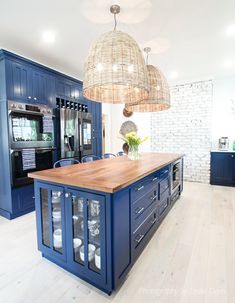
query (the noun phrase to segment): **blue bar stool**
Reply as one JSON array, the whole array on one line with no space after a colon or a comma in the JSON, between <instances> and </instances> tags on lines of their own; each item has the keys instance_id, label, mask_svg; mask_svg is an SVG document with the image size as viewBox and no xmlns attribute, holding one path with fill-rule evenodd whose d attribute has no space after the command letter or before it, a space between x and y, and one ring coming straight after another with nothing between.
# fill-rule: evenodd
<instances>
[{"instance_id":1,"label":"blue bar stool","mask_svg":"<svg viewBox=\"0 0 235 303\"><path fill-rule=\"evenodd\" d=\"M80 163L77 159L71 158L67 158L69 159L62 159L55 162L53 166L54 168L67 166L75 164L79 164Z\"/></svg>"},{"instance_id":2,"label":"blue bar stool","mask_svg":"<svg viewBox=\"0 0 235 303\"><path fill-rule=\"evenodd\" d=\"M100 160L100 157L93 155L87 155L89 156L84 156L82 159L82 163L96 161L96 160Z\"/></svg>"},{"instance_id":3,"label":"blue bar stool","mask_svg":"<svg viewBox=\"0 0 235 303\"><path fill-rule=\"evenodd\" d=\"M126 155L123 151L119 151L117 154L117 157L125 156Z\"/></svg>"},{"instance_id":4,"label":"blue bar stool","mask_svg":"<svg viewBox=\"0 0 235 303\"><path fill-rule=\"evenodd\" d=\"M104 159L109 158L116 157L116 155L111 153L105 153L103 156Z\"/></svg>"}]
</instances>

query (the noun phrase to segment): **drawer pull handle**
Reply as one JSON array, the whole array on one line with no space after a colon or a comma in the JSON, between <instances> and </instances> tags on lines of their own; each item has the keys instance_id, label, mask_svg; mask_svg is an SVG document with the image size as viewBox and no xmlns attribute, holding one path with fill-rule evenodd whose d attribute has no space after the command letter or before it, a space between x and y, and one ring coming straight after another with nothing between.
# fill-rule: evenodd
<instances>
[{"instance_id":1,"label":"drawer pull handle","mask_svg":"<svg viewBox=\"0 0 235 303\"><path fill-rule=\"evenodd\" d=\"M143 185L139 187L135 190L139 191L143 189L145 187Z\"/></svg>"},{"instance_id":2,"label":"drawer pull handle","mask_svg":"<svg viewBox=\"0 0 235 303\"><path fill-rule=\"evenodd\" d=\"M152 179L153 182L157 180L159 178L155 177Z\"/></svg>"},{"instance_id":3,"label":"drawer pull handle","mask_svg":"<svg viewBox=\"0 0 235 303\"><path fill-rule=\"evenodd\" d=\"M165 169L164 174L169 172L167 171L169 170L166 170Z\"/></svg>"},{"instance_id":4,"label":"drawer pull handle","mask_svg":"<svg viewBox=\"0 0 235 303\"><path fill-rule=\"evenodd\" d=\"M151 201L155 200L158 196L156 194L155 196L151 196L150 199Z\"/></svg>"},{"instance_id":5,"label":"drawer pull handle","mask_svg":"<svg viewBox=\"0 0 235 303\"><path fill-rule=\"evenodd\" d=\"M142 242L141 241L144 237L144 235L139 235L139 236L138 240L136 237L135 241L138 243Z\"/></svg>"},{"instance_id":6,"label":"drawer pull handle","mask_svg":"<svg viewBox=\"0 0 235 303\"><path fill-rule=\"evenodd\" d=\"M151 221L152 226L157 220L156 217L155 219Z\"/></svg>"},{"instance_id":7,"label":"drawer pull handle","mask_svg":"<svg viewBox=\"0 0 235 303\"><path fill-rule=\"evenodd\" d=\"M143 212L145 208L143 207L141 208L137 208L135 211L136 214L139 214Z\"/></svg>"}]
</instances>

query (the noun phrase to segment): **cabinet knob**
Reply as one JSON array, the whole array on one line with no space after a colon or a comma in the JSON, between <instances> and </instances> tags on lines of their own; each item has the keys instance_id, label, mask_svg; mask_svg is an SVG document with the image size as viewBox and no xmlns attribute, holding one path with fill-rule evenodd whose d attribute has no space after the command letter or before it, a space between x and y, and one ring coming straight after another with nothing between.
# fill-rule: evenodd
<instances>
[{"instance_id":1,"label":"cabinet knob","mask_svg":"<svg viewBox=\"0 0 235 303\"><path fill-rule=\"evenodd\" d=\"M35 102L37 99L35 96L34 98Z\"/></svg>"},{"instance_id":2,"label":"cabinet knob","mask_svg":"<svg viewBox=\"0 0 235 303\"><path fill-rule=\"evenodd\" d=\"M231 155L232 159L234 156L235 155Z\"/></svg>"},{"instance_id":3,"label":"cabinet knob","mask_svg":"<svg viewBox=\"0 0 235 303\"><path fill-rule=\"evenodd\" d=\"M70 193L65 193L65 197L68 198L70 197Z\"/></svg>"},{"instance_id":4,"label":"cabinet knob","mask_svg":"<svg viewBox=\"0 0 235 303\"><path fill-rule=\"evenodd\" d=\"M28 95L28 99L31 99L33 97L29 96Z\"/></svg>"}]
</instances>

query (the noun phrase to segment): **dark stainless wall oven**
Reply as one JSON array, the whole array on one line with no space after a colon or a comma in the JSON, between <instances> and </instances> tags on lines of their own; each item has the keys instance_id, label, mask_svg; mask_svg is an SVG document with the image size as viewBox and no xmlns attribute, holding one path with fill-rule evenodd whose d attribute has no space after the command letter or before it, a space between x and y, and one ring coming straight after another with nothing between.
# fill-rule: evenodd
<instances>
[{"instance_id":1,"label":"dark stainless wall oven","mask_svg":"<svg viewBox=\"0 0 235 303\"><path fill-rule=\"evenodd\" d=\"M52 109L47 106L36 105L32 105L10 101L8 102L9 124L9 139L11 148L10 152L11 164L11 174L12 186L13 188L22 186L32 183L34 181L26 176L29 172L52 168L54 159L54 131ZM33 156L35 153L35 163L34 168L25 168L23 164L23 151L28 150L33 149ZM47 117L48 121L44 122Z\"/></svg>"},{"instance_id":2,"label":"dark stainless wall oven","mask_svg":"<svg viewBox=\"0 0 235 303\"><path fill-rule=\"evenodd\" d=\"M35 161L36 165L35 169L23 170L22 155L22 150L12 150L11 154L12 172L12 185L13 187L17 187L33 183L32 179L27 177L28 172L38 171L50 168L54 167L53 166L53 150L51 149L45 149L41 148L39 149L35 149Z\"/></svg>"}]
</instances>

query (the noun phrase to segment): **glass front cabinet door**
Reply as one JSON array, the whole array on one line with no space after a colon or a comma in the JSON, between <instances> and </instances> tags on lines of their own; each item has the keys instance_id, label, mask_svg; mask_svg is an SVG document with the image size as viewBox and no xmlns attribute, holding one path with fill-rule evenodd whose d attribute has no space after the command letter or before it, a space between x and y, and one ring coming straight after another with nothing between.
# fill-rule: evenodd
<instances>
[{"instance_id":1,"label":"glass front cabinet door","mask_svg":"<svg viewBox=\"0 0 235 303\"><path fill-rule=\"evenodd\" d=\"M72 269L77 271L89 278L98 283L104 283L106 279L106 266L105 264L106 260L105 237L105 197L101 195L93 194L80 191L68 190L65 195L68 213L66 218L70 218L67 223L68 249L68 257L69 265Z\"/></svg>"},{"instance_id":2,"label":"glass front cabinet door","mask_svg":"<svg viewBox=\"0 0 235 303\"><path fill-rule=\"evenodd\" d=\"M39 183L36 187L36 200L40 202L36 204L37 221L38 239L38 244L39 248L42 252L58 259L65 259L66 253L66 245L65 222L65 212L64 195L64 191L63 187L56 186L43 184Z\"/></svg>"}]
</instances>

